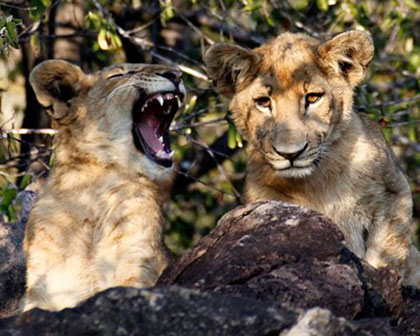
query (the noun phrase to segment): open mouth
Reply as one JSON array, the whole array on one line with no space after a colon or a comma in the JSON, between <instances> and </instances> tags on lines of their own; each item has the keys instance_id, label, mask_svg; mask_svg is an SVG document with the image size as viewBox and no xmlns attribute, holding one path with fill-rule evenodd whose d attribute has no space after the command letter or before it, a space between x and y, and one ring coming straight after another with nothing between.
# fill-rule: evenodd
<instances>
[{"instance_id":1,"label":"open mouth","mask_svg":"<svg viewBox=\"0 0 420 336\"><path fill-rule=\"evenodd\" d=\"M144 99L140 99L134 106L133 111L133 130L136 147L145 153L148 158L165 167L171 167L173 162L173 152L170 146L169 131L169 127L177 111L182 106L183 94L179 92L163 92L150 95Z\"/></svg>"}]
</instances>

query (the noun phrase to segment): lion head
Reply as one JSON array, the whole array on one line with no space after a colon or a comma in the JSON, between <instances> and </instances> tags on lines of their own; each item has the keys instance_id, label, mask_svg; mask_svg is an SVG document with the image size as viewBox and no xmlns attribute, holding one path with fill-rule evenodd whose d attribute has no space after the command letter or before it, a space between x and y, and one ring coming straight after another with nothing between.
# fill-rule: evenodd
<instances>
[{"instance_id":1,"label":"lion head","mask_svg":"<svg viewBox=\"0 0 420 336\"><path fill-rule=\"evenodd\" d=\"M299 178L309 176L330 152L330 148L341 136L349 124L352 113L353 90L365 76L366 69L373 56L374 50L371 38L365 33L358 31L350 31L341 34L325 42L302 34L283 33L274 40L254 50L245 49L236 45L222 43L212 46L207 52L204 59L209 73L219 92L231 98L229 109L239 130L248 141L249 154L258 155L274 169L279 176Z\"/></svg>"},{"instance_id":2,"label":"lion head","mask_svg":"<svg viewBox=\"0 0 420 336\"><path fill-rule=\"evenodd\" d=\"M62 162L80 161L84 158L97 161L104 165L121 165L153 177L171 167L173 152L170 147L169 128L176 112L181 106L186 91L181 79L181 72L171 67L161 65L129 64L114 65L94 74L86 74L77 66L61 60L48 60L35 67L30 76L30 80L38 100L48 111L58 131L57 161Z\"/></svg>"}]
</instances>

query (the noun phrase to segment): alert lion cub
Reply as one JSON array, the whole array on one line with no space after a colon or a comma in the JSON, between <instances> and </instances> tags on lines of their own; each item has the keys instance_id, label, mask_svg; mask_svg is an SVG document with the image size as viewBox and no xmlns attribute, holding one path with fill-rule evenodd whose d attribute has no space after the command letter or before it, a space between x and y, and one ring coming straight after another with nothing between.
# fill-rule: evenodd
<instances>
[{"instance_id":1,"label":"alert lion cub","mask_svg":"<svg viewBox=\"0 0 420 336\"><path fill-rule=\"evenodd\" d=\"M353 90L365 76L366 69L374 54L374 48L371 38L365 33L358 31L348 31L324 42L302 34L283 33L271 42L251 51L235 45L222 43L212 46L205 55L206 66L219 91L232 99L229 107L237 127L248 141L247 151L249 158L246 183L246 200L250 202L273 199L291 202L309 207L328 216L336 222L344 234L347 246L357 255L376 267L391 265L403 271L406 284L420 285L420 277L418 251L411 245L412 223L412 200L408 183L399 168L392 152L385 142L379 127L364 116L353 111Z\"/></svg>"},{"instance_id":2,"label":"alert lion cub","mask_svg":"<svg viewBox=\"0 0 420 336\"><path fill-rule=\"evenodd\" d=\"M163 202L168 198L172 181L172 152L169 142L169 126L185 95L185 88L181 81L181 72L162 65L126 64L112 66L92 75L84 74L79 67L63 61L52 60L41 63L31 73L30 80L39 101L49 112L58 131L54 164L48 181L30 215L25 232L24 249L27 265L27 287L23 303L24 311L36 307L48 310L57 310L73 306L98 291L115 286L133 286L140 287L153 286L168 262L168 254L163 242L162 234L164 222L161 209Z\"/></svg>"}]
</instances>

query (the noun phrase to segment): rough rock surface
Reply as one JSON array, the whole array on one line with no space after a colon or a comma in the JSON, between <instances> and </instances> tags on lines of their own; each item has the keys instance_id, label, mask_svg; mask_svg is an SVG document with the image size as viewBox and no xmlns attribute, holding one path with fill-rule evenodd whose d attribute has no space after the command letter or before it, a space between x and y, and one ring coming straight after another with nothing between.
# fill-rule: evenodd
<instances>
[{"instance_id":1,"label":"rough rock surface","mask_svg":"<svg viewBox=\"0 0 420 336\"><path fill-rule=\"evenodd\" d=\"M365 292L366 282L361 275L364 266L343 244L343 235L331 221L309 209L285 203L272 201L249 204L235 209L224 216L213 231L201 241L197 247L185 255L162 276L159 283L164 284L175 284L191 288L214 291L250 297L264 301L287 302L301 308L322 307L332 310L338 315L352 318L362 313L364 306L372 303L366 301Z\"/></svg>"},{"instance_id":2,"label":"rough rock surface","mask_svg":"<svg viewBox=\"0 0 420 336\"><path fill-rule=\"evenodd\" d=\"M197 247L189 251L176 263L166 270L158 283L167 285L175 284L191 288L251 298L264 302L282 302L291 306L305 309L319 307L332 311L334 315L358 320L358 326L363 328L386 331L394 325L404 334L420 335L420 295L407 292L403 298L400 273L390 267L376 270L358 258L343 245L343 235L331 221L309 209L281 202L270 201L249 204L237 208L226 214L219 222L216 228L199 243Z\"/></svg>"},{"instance_id":3,"label":"rough rock surface","mask_svg":"<svg viewBox=\"0 0 420 336\"><path fill-rule=\"evenodd\" d=\"M36 335L132 335L172 335L176 336L205 335L277 335L295 321L296 313L277 307L244 298L232 298L217 294L202 293L192 290L173 286L165 288L144 289L126 288L114 288L101 293L91 298L75 309L66 309L57 313L46 312L36 309L28 312L14 319L0 320L0 334L17 336Z\"/></svg>"},{"instance_id":4,"label":"rough rock surface","mask_svg":"<svg viewBox=\"0 0 420 336\"><path fill-rule=\"evenodd\" d=\"M212 232L164 273L155 289L116 288L99 293L74 309L67 309L61 312L47 312L36 309L12 318L0 320L0 335L245 335L279 335L283 336L308 335L420 335L420 290L401 287L401 278L397 271L390 268L376 270L354 256L343 244L343 236L332 222L318 214L305 208L281 202L260 202L239 207L224 216Z\"/></svg>"},{"instance_id":5,"label":"rough rock surface","mask_svg":"<svg viewBox=\"0 0 420 336\"><path fill-rule=\"evenodd\" d=\"M385 336L398 335L398 332L393 328L389 326L389 320L385 319L376 319L373 325L371 320L356 322L351 322L341 317L336 317L329 310L318 308L313 308L308 310L300 316L296 324L288 330L282 332L279 336L313 336L317 335L328 336L338 335L342 336L359 335L378 335Z\"/></svg>"},{"instance_id":6,"label":"rough rock surface","mask_svg":"<svg viewBox=\"0 0 420 336\"><path fill-rule=\"evenodd\" d=\"M0 219L0 318L5 317L15 310L20 299L24 292L25 278L24 279L25 269L25 265L22 247L25 225L36 196L34 192L30 191L23 191L18 194L18 198L21 200L21 212L19 220L15 223L5 223Z\"/></svg>"}]
</instances>

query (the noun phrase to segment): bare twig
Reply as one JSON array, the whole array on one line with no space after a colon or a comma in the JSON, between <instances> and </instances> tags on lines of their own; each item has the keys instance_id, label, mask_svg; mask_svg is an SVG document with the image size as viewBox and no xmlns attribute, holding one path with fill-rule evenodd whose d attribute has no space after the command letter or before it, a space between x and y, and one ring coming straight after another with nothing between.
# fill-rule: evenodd
<instances>
[{"instance_id":1,"label":"bare twig","mask_svg":"<svg viewBox=\"0 0 420 336\"><path fill-rule=\"evenodd\" d=\"M390 106L413 102L418 101L420 101L420 95L416 95L412 97L399 100L390 101L378 104L369 105L359 106L354 107L361 112L367 108L382 108Z\"/></svg>"},{"instance_id":2,"label":"bare twig","mask_svg":"<svg viewBox=\"0 0 420 336\"><path fill-rule=\"evenodd\" d=\"M215 154L221 156L225 158L229 158L229 156L219 151L213 149L204 143L202 143L199 141L198 141L191 136L187 134L183 133L179 131L174 131L178 134L184 136L193 143L205 149L209 154L210 156L210 153Z\"/></svg>"},{"instance_id":3,"label":"bare twig","mask_svg":"<svg viewBox=\"0 0 420 336\"><path fill-rule=\"evenodd\" d=\"M210 81L210 79L204 74L196 70L184 65L180 64L178 64L167 58L159 54L154 50L150 50L151 55L164 62L171 65L176 66L182 71L192 76L206 81Z\"/></svg>"},{"instance_id":4,"label":"bare twig","mask_svg":"<svg viewBox=\"0 0 420 336\"><path fill-rule=\"evenodd\" d=\"M393 128L407 125L414 124L420 124L420 120L412 120L408 121L405 121L390 123L382 127L387 128Z\"/></svg>"},{"instance_id":5,"label":"bare twig","mask_svg":"<svg viewBox=\"0 0 420 336\"><path fill-rule=\"evenodd\" d=\"M1 130L0 128L0 139L3 138L7 138L9 134L16 134L20 135L25 134L43 134L52 136L56 135L57 131L56 130L47 128L43 129L25 129L21 128L23 129L17 129Z\"/></svg>"},{"instance_id":6,"label":"bare twig","mask_svg":"<svg viewBox=\"0 0 420 336\"><path fill-rule=\"evenodd\" d=\"M20 10L25 11L30 11L36 9L36 7L19 6L17 5L11 4L7 2L3 1L0 1L0 5L6 7Z\"/></svg>"},{"instance_id":7,"label":"bare twig","mask_svg":"<svg viewBox=\"0 0 420 336\"><path fill-rule=\"evenodd\" d=\"M209 111L209 107L208 107L201 109L197 111L187 115L183 115L181 121L184 123L207 112ZM223 103L218 103L220 104L216 104L215 107L223 107L226 105Z\"/></svg>"},{"instance_id":8,"label":"bare twig","mask_svg":"<svg viewBox=\"0 0 420 336\"><path fill-rule=\"evenodd\" d=\"M180 13L178 13L178 16L189 26L199 35L201 39L211 45L215 43L213 40L206 35L187 18L183 15Z\"/></svg>"},{"instance_id":9,"label":"bare twig","mask_svg":"<svg viewBox=\"0 0 420 336\"><path fill-rule=\"evenodd\" d=\"M176 125L170 129L172 130L171 131L181 130L186 128L190 128L202 126L212 125L216 123L223 122L223 121L226 122L226 118L224 117L220 117L222 118L218 118L210 120L199 122L188 124L184 124Z\"/></svg>"},{"instance_id":10,"label":"bare twig","mask_svg":"<svg viewBox=\"0 0 420 336\"><path fill-rule=\"evenodd\" d=\"M224 169L219 163L217 159L215 158L214 153L215 151L206 145L204 141L202 140L198 141L195 142L199 144L199 145L206 149L208 153L214 161L219 171L227 182L229 183L235 195L236 199L240 202L241 198L241 196L239 193L233 185L227 176L227 175Z\"/></svg>"},{"instance_id":11,"label":"bare twig","mask_svg":"<svg viewBox=\"0 0 420 336\"><path fill-rule=\"evenodd\" d=\"M393 141L399 144L409 146L418 152L420 152L420 144L417 143L412 141L406 137L397 135L394 135L392 138Z\"/></svg>"},{"instance_id":12,"label":"bare twig","mask_svg":"<svg viewBox=\"0 0 420 336\"><path fill-rule=\"evenodd\" d=\"M174 170L180 175L192 180L197 183L199 183L207 187L216 191L230 196L236 199L237 199L237 197L236 195L223 190L216 187L199 179L198 179L187 173L183 172L180 170L175 168Z\"/></svg>"}]
</instances>

